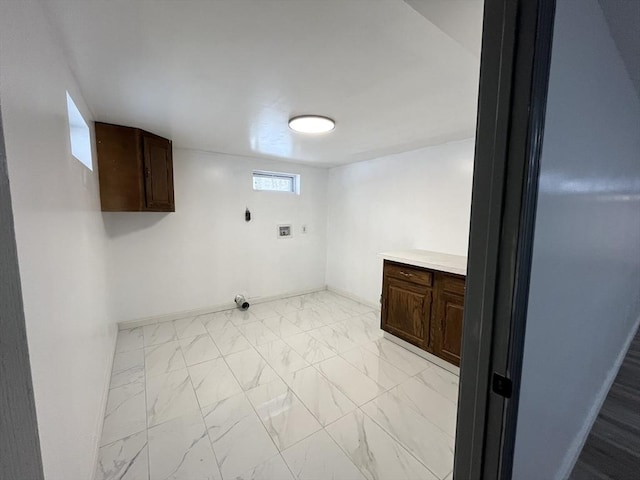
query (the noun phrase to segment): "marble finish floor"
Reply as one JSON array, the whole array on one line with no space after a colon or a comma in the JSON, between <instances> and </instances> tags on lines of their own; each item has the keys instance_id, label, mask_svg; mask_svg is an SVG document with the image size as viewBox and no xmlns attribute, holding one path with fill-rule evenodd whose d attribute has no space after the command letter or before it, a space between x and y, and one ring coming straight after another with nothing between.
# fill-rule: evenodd
<instances>
[{"instance_id":1,"label":"marble finish floor","mask_svg":"<svg viewBox=\"0 0 640 480\"><path fill-rule=\"evenodd\" d=\"M379 327L379 312L328 291L253 305L247 312L232 310L119 331L97 469L96 480L230 480L364 480L450 480L452 476L458 377L385 339Z\"/></svg>"}]
</instances>

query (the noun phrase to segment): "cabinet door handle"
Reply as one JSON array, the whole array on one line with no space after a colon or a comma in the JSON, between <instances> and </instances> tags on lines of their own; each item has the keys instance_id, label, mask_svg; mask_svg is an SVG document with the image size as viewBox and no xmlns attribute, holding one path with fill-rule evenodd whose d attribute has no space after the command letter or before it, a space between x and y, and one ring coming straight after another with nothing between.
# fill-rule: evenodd
<instances>
[{"instance_id":1,"label":"cabinet door handle","mask_svg":"<svg viewBox=\"0 0 640 480\"><path fill-rule=\"evenodd\" d=\"M413 277L413 274L409 273L406 273L402 271L399 272L399 273L404 276L407 277Z\"/></svg>"}]
</instances>

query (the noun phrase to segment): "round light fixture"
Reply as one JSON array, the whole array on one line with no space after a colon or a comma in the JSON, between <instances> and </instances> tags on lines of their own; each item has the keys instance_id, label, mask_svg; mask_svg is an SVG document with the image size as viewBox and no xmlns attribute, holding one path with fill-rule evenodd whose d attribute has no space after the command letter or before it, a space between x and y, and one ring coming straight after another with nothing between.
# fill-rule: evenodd
<instances>
[{"instance_id":1,"label":"round light fixture","mask_svg":"<svg viewBox=\"0 0 640 480\"><path fill-rule=\"evenodd\" d=\"M302 115L300 116L292 117L289 121L289 127L293 130L297 132L313 134L324 133L332 131L335 127L335 122L331 118L315 115Z\"/></svg>"}]
</instances>

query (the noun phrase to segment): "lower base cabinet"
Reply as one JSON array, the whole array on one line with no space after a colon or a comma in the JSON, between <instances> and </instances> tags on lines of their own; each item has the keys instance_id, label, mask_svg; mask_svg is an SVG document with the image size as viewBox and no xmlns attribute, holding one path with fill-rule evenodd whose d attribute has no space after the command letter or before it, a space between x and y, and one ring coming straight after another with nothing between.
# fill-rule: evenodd
<instances>
[{"instance_id":1,"label":"lower base cabinet","mask_svg":"<svg viewBox=\"0 0 640 480\"><path fill-rule=\"evenodd\" d=\"M464 276L402 264L384 260L383 279L381 326L383 330L447 361L455 365L460 366L465 280Z\"/></svg>"}]
</instances>

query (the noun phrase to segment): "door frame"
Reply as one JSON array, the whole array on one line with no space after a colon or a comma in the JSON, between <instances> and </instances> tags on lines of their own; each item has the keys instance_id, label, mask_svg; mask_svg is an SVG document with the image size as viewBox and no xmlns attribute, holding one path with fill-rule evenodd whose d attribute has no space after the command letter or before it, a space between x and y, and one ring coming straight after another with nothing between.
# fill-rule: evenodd
<instances>
[{"instance_id":1,"label":"door frame","mask_svg":"<svg viewBox=\"0 0 640 480\"><path fill-rule=\"evenodd\" d=\"M455 479L511 479L528 297L540 160L543 136L556 0L485 0L469 245L463 336L454 473ZM501 382L494 387L494 374L502 376Z\"/></svg>"},{"instance_id":2,"label":"door frame","mask_svg":"<svg viewBox=\"0 0 640 480\"><path fill-rule=\"evenodd\" d=\"M24 479L43 480L44 476L38 430L27 339L15 234L13 213L2 123L2 116L0 111L0 361L0 397L2 404L0 410L0 479Z\"/></svg>"}]
</instances>

